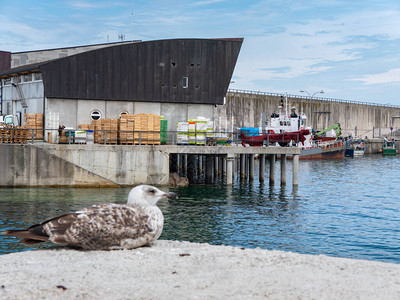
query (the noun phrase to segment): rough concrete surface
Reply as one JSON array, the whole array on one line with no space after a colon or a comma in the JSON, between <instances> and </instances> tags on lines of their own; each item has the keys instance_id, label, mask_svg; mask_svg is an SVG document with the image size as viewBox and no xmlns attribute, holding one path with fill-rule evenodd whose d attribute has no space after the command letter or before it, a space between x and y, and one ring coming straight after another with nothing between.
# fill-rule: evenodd
<instances>
[{"instance_id":1,"label":"rough concrete surface","mask_svg":"<svg viewBox=\"0 0 400 300\"><path fill-rule=\"evenodd\" d=\"M286 252L192 243L172 241L158 241L151 247L146 247L133 250L115 251L82 251L66 248L57 248L8 254L0 256L0 299L400 299L400 265L378 262L298 254Z\"/></svg>"}]
</instances>

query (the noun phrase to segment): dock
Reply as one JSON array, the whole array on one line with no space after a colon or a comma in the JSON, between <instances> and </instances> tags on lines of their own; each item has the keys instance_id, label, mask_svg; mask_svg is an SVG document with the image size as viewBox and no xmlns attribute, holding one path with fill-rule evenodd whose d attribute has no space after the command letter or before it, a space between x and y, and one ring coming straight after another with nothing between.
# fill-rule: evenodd
<instances>
[{"instance_id":1,"label":"dock","mask_svg":"<svg viewBox=\"0 0 400 300\"><path fill-rule=\"evenodd\" d=\"M254 163L256 154L260 160L259 177L259 181L264 183L265 177L265 162L268 158L270 167L269 176L269 182L271 185L275 183L275 162L278 155L281 160L281 184L286 185L286 160L289 155L293 158L293 185L298 185L298 169L300 148L296 147L254 147L232 146L205 146L201 147L189 146L172 146L165 146L168 147L164 150L170 154L170 160L172 160L177 164L175 166L170 164L170 171L183 172L189 179L193 176L193 172L200 176L203 172L207 183L211 183L213 178L221 177L229 185L233 184L234 176L239 176L242 181L248 178L249 182L254 181Z\"/></svg>"},{"instance_id":2,"label":"dock","mask_svg":"<svg viewBox=\"0 0 400 300\"><path fill-rule=\"evenodd\" d=\"M300 148L296 147L244 147L240 145L224 146L151 145L54 144L42 143L32 144L0 144L0 156L4 158L2 165L3 172L0 176L0 186L16 187L55 186L84 187L130 186L139 184L168 185L170 173L183 168L189 179L195 173L205 175L206 183L211 183L217 178L223 178L223 183L232 186L235 176L240 176L241 180L254 181L254 166L255 154L260 160L259 181L264 183L265 161L269 159L269 184L275 184L275 162L277 155L281 157L281 184L286 184L286 158L290 155L293 159L293 185L298 185L298 171Z\"/></svg>"}]
</instances>

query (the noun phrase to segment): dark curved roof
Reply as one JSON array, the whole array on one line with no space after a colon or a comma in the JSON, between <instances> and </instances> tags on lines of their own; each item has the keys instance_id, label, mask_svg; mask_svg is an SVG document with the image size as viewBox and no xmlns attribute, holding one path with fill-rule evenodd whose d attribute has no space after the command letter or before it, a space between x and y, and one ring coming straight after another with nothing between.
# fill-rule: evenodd
<instances>
[{"instance_id":1,"label":"dark curved roof","mask_svg":"<svg viewBox=\"0 0 400 300\"><path fill-rule=\"evenodd\" d=\"M161 40L118 45L86 52L40 64L46 97L51 98L122 100L133 101L193 103L212 104L223 104L223 99L226 94L239 53L243 39L238 39L181 39ZM187 77L188 85L185 89L182 84L182 77Z\"/></svg>"}]
</instances>

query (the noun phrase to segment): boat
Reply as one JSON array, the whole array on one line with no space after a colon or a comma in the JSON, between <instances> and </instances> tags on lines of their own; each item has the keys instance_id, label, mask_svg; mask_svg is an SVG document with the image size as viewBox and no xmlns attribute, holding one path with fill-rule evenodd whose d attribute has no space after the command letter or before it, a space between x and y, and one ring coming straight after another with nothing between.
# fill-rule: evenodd
<instances>
[{"instance_id":1,"label":"boat","mask_svg":"<svg viewBox=\"0 0 400 300\"><path fill-rule=\"evenodd\" d=\"M345 157L352 157L363 156L366 150L366 144L364 140L362 139L355 139L350 141L348 146L345 151Z\"/></svg>"},{"instance_id":2,"label":"boat","mask_svg":"<svg viewBox=\"0 0 400 300\"><path fill-rule=\"evenodd\" d=\"M296 146L301 148L299 159L303 160L308 159L338 159L343 158L347 144L340 136L341 132L340 124L335 124L321 131L316 132L310 127L306 128L305 125L307 118L305 114L298 115L293 107L290 114L284 112L282 115L283 101L281 98L281 104L279 107L279 113L274 112L271 115L269 124L264 128L259 128L257 131L252 128L241 128L242 144L253 146L263 146L273 143L277 146Z\"/></svg>"},{"instance_id":3,"label":"boat","mask_svg":"<svg viewBox=\"0 0 400 300\"><path fill-rule=\"evenodd\" d=\"M396 144L394 140L392 139L384 138L382 145L382 147L381 152L383 156L387 156L396 155L397 153Z\"/></svg>"},{"instance_id":4,"label":"boat","mask_svg":"<svg viewBox=\"0 0 400 300\"><path fill-rule=\"evenodd\" d=\"M266 133L268 134L254 135L245 135L243 132L241 135L242 145L244 146L247 144L251 146L262 146L265 144L273 143L277 143L281 146L287 146L293 143L300 143L298 142L304 143L305 139L305 136L310 134L309 130L305 129L301 129L303 130L292 132L277 133L271 132Z\"/></svg>"}]
</instances>

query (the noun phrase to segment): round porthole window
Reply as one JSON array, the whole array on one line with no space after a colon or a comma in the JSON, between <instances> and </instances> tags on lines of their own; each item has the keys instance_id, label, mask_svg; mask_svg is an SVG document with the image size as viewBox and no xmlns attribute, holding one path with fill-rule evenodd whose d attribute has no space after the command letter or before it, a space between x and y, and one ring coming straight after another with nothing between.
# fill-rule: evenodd
<instances>
[{"instance_id":1,"label":"round porthole window","mask_svg":"<svg viewBox=\"0 0 400 300\"><path fill-rule=\"evenodd\" d=\"M100 111L98 110L93 110L90 115L91 120L100 120L102 116Z\"/></svg>"},{"instance_id":2,"label":"round porthole window","mask_svg":"<svg viewBox=\"0 0 400 300\"><path fill-rule=\"evenodd\" d=\"M130 114L126 111L121 111L119 115L120 119L121 118L123 114L124 115Z\"/></svg>"}]
</instances>

